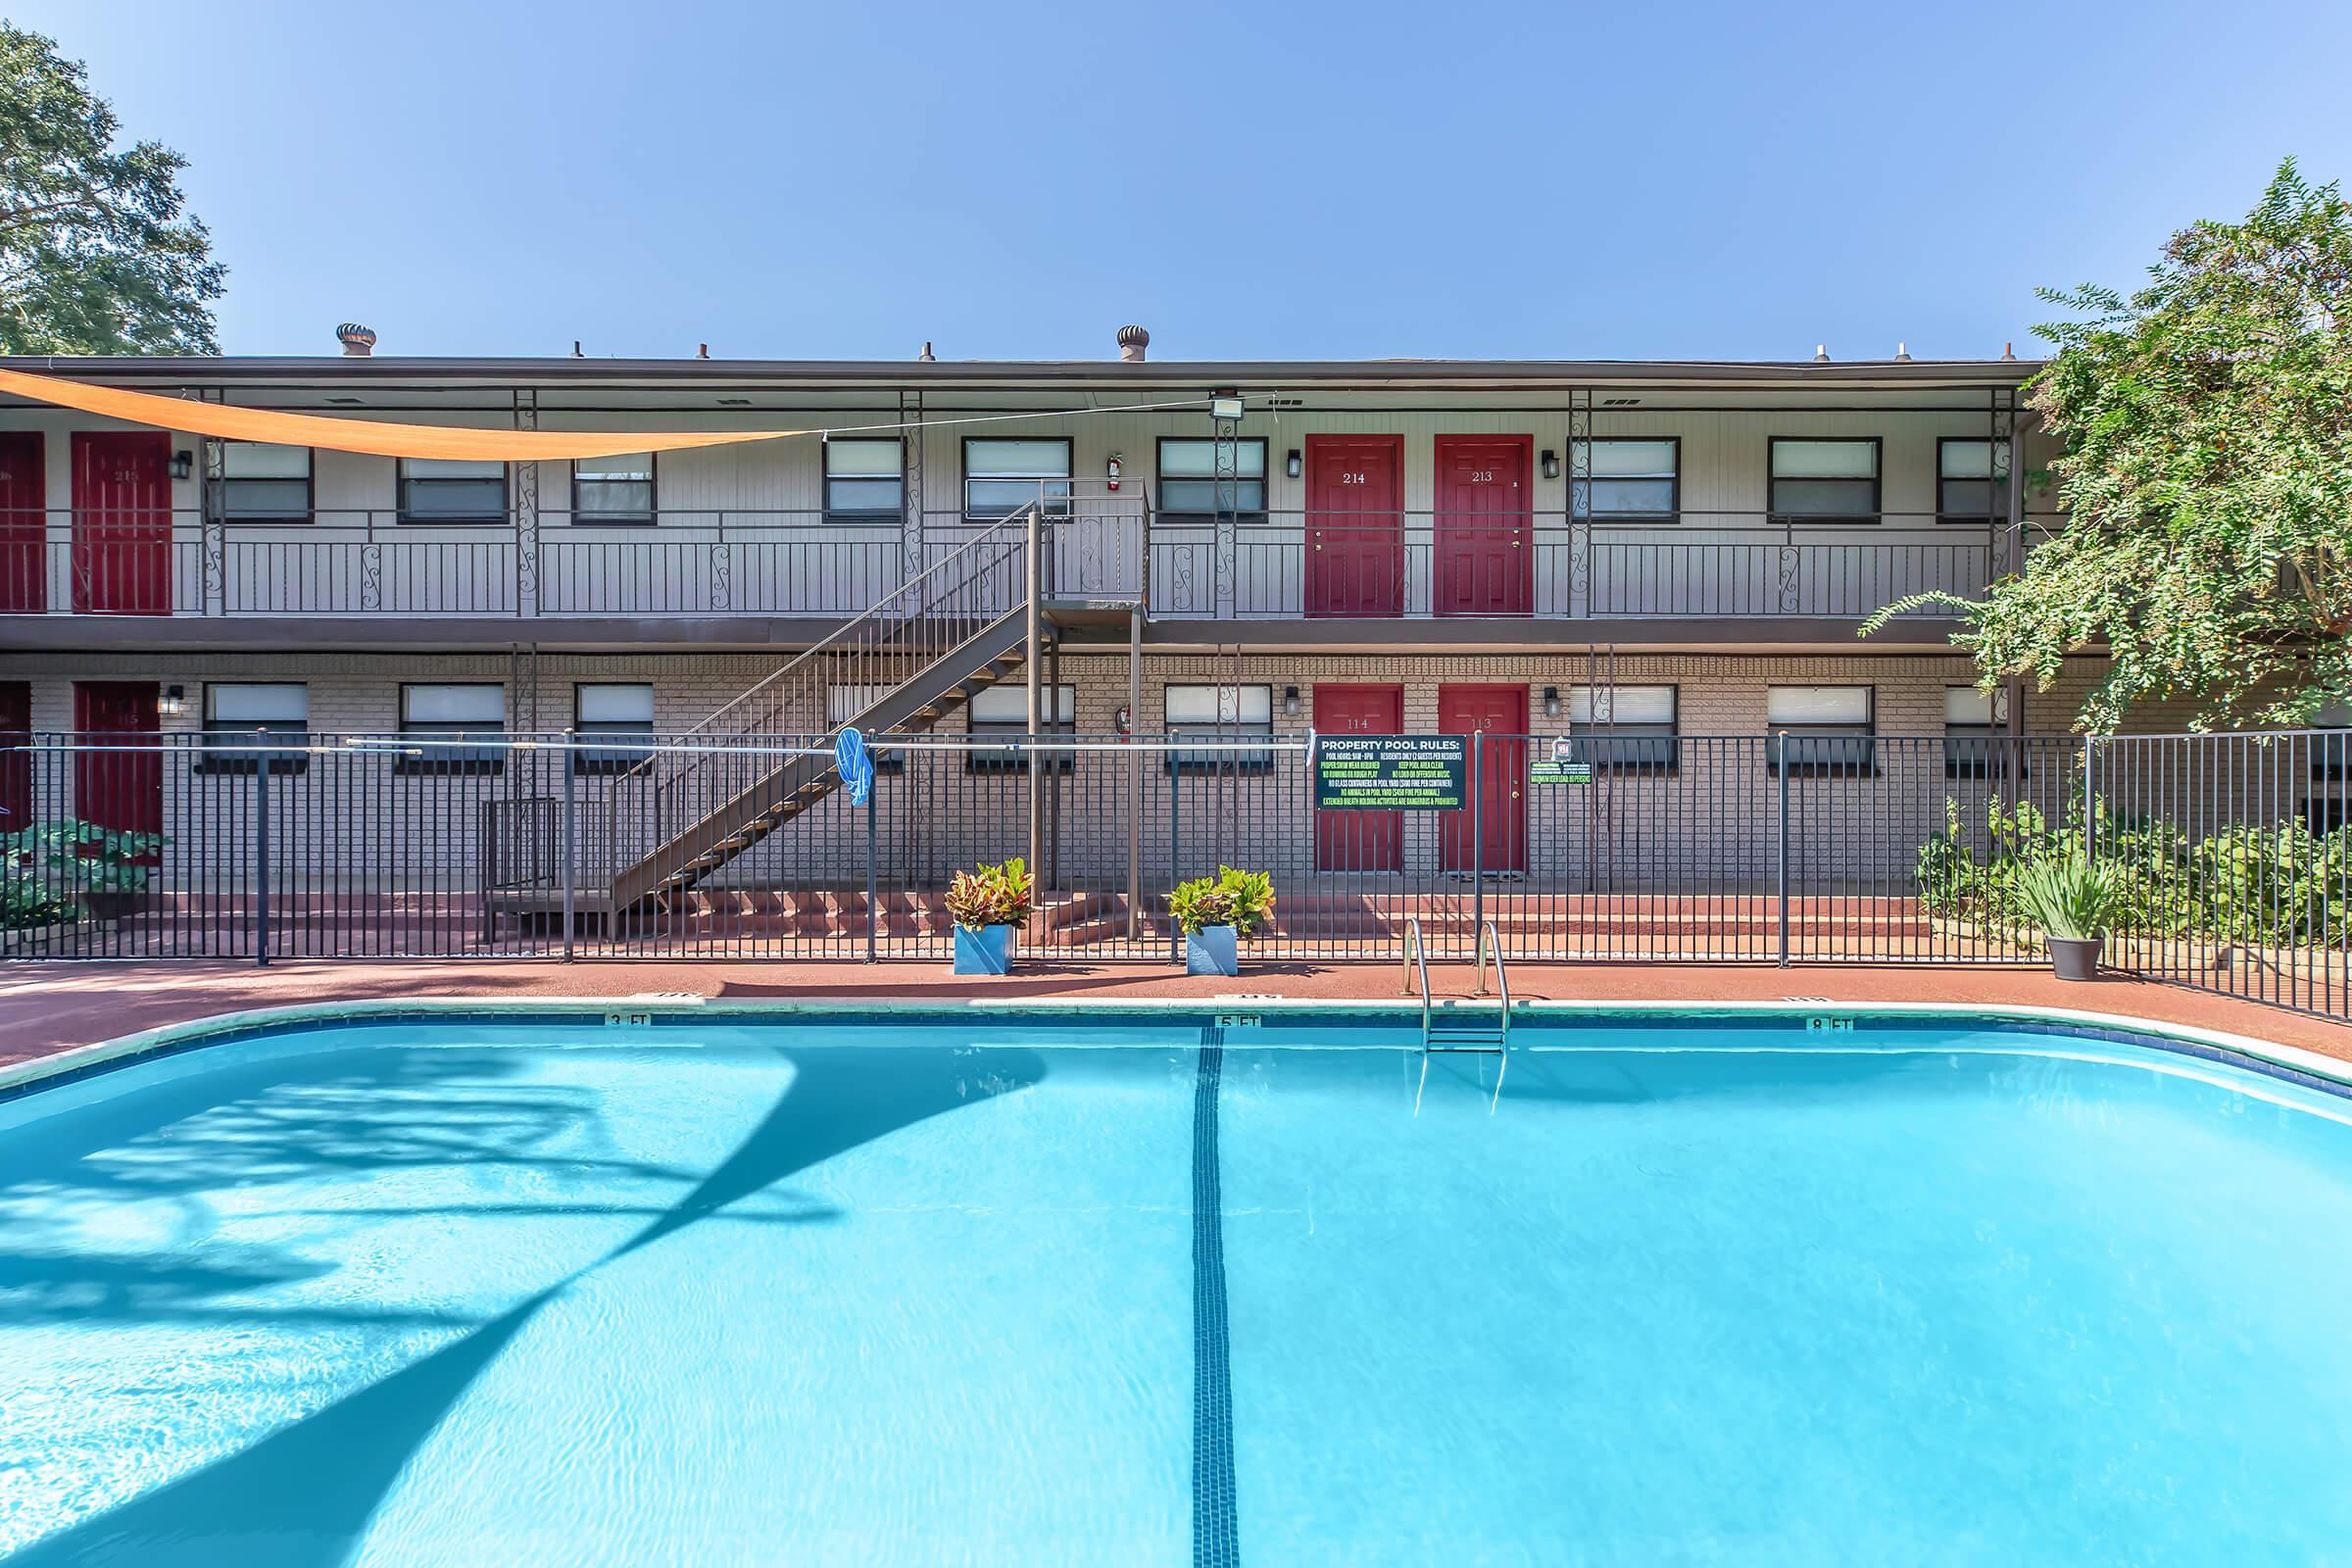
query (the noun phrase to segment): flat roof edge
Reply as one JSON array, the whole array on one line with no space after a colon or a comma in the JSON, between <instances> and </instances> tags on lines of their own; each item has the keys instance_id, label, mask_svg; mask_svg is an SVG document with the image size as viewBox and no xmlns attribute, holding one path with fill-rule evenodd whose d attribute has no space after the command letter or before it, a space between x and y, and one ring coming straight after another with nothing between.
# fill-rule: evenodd
<instances>
[{"instance_id":1,"label":"flat roof edge","mask_svg":"<svg viewBox=\"0 0 2352 1568\"><path fill-rule=\"evenodd\" d=\"M72 377L207 380L365 379L658 382L1035 382L1301 384L1328 381L1356 385L1468 382L1595 384L1740 382L1933 384L1941 381L2021 382L2042 368L2034 360L1930 360L1839 362L1360 360L1345 361L822 361L393 356L105 357L0 355L0 368Z\"/></svg>"}]
</instances>

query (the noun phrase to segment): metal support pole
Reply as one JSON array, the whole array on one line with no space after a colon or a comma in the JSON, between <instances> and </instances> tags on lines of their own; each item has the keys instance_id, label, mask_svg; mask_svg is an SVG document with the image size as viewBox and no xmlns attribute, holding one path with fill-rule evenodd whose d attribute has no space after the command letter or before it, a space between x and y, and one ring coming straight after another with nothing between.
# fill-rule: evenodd
<instances>
[{"instance_id":1,"label":"metal support pole","mask_svg":"<svg viewBox=\"0 0 2352 1568\"><path fill-rule=\"evenodd\" d=\"M562 928L564 960L570 963L575 957L576 914L576 865L578 843L576 783L578 755L570 748L575 733L567 728L565 749L563 755L564 781L563 786L564 812L562 865Z\"/></svg>"},{"instance_id":2,"label":"metal support pole","mask_svg":"<svg viewBox=\"0 0 2352 1568\"><path fill-rule=\"evenodd\" d=\"M254 811L257 966L268 966L271 943L270 901L270 796L274 761L265 754L257 762Z\"/></svg>"},{"instance_id":3,"label":"metal support pole","mask_svg":"<svg viewBox=\"0 0 2352 1568\"><path fill-rule=\"evenodd\" d=\"M1140 862L1140 822L1144 759L1142 751L1133 745L1141 722L1141 653L1144 613L1140 605L1130 611L1127 731L1130 748L1128 778L1128 867L1127 890L1129 942L1139 941L1142 933Z\"/></svg>"},{"instance_id":4,"label":"metal support pole","mask_svg":"<svg viewBox=\"0 0 2352 1568\"><path fill-rule=\"evenodd\" d=\"M1045 847L1047 860L1044 888L1058 889L1061 884L1059 860L1064 830L1065 780L1069 775L1058 765L1050 769L1048 775L1048 828ZM1061 656L1059 642L1049 645L1044 699L1051 707L1045 717L1045 730L1049 735L1059 718L1061 682Z\"/></svg>"},{"instance_id":5,"label":"metal support pole","mask_svg":"<svg viewBox=\"0 0 2352 1568\"><path fill-rule=\"evenodd\" d=\"M1178 882L1180 844L1180 811L1182 764L1171 751L1167 755L1170 795L1168 845L1168 886L1172 894ZM1180 929L1175 925L1171 907L1171 962L1182 961L1182 937Z\"/></svg>"},{"instance_id":6,"label":"metal support pole","mask_svg":"<svg viewBox=\"0 0 2352 1568\"><path fill-rule=\"evenodd\" d=\"M1776 853L1778 922L1778 964L1787 968L1790 962L1789 924L1789 775L1788 761L1788 733L1785 729L1776 736L1779 787L1778 831Z\"/></svg>"},{"instance_id":7,"label":"metal support pole","mask_svg":"<svg viewBox=\"0 0 2352 1568\"><path fill-rule=\"evenodd\" d=\"M879 791L869 789L865 809L866 929L865 961L871 963L877 960L877 931L879 916L877 885L878 832L876 806Z\"/></svg>"},{"instance_id":8,"label":"metal support pole","mask_svg":"<svg viewBox=\"0 0 2352 1568\"><path fill-rule=\"evenodd\" d=\"M1043 866L1044 810L1042 756L1035 746L1040 734L1043 626L1042 621L1042 503L1029 511L1026 528L1027 569L1025 663L1026 710L1026 769L1028 785L1027 861L1033 885Z\"/></svg>"}]
</instances>

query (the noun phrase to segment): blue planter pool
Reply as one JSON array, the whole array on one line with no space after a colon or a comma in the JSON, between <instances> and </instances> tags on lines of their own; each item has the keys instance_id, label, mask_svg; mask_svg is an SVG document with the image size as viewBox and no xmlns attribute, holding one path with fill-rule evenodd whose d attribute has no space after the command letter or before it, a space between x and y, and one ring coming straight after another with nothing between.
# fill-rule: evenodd
<instances>
[{"instance_id":1,"label":"blue planter pool","mask_svg":"<svg viewBox=\"0 0 2352 1568\"><path fill-rule=\"evenodd\" d=\"M1185 936L1187 974L1238 977L1238 928L1231 926L1213 926Z\"/></svg>"},{"instance_id":2,"label":"blue planter pool","mask_svg":"<svg viewBox=\"0 0 2352 1568\"><path fill-rule=\"evenodd\" d=\"M957 974L1002 975L1008 973L1011 956L1013 927L1007 924L974 929L957 925L954 933L954 972Z\"/></svg>"}]
</instances>

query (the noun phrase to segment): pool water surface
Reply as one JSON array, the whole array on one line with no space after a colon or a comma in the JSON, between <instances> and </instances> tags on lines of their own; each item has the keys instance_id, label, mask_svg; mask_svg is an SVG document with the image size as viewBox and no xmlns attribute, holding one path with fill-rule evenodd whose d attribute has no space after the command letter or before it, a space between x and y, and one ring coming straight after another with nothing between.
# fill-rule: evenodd
<instances>
[{"instance_id":1,"label":"pool water surface","mask_svg":"<svg viewBox=\"0 0 2352 1568\"><path fill-rule=\"evenodd\" d=\"M0 1103L0 1552L6 1564L1308 1563L2326 1562L2352 1541L2352 1345L2338 1325L2352 1287L2352 1101L2164 1051L1949 1022L1809 1035L1776 1023L1519 1029L1498 1102L1491 1057L1440 1056L1416 1114L1416 1036L1398 1017L1232 1025L1175 1013L1120 1021L958 1014L930 1019L389 1020L282 1031L160 1057Z\"/></svg>"}]
</instances>

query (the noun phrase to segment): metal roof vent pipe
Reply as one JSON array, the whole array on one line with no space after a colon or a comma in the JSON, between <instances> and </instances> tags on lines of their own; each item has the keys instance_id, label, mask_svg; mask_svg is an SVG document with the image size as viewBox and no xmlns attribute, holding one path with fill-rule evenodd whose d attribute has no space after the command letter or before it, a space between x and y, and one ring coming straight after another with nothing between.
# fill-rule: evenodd
<instances>
[{"instance_id":1,"label":"metal roof vent pipe","mask_svg":"<svg viewBox=\"0 0 2352 1568\"><path fill-rule=\"evenodd\" d=\"M936 358L933 344L931 340L924 340L917 362L924 363L935 363Z\"/></svg>"},{"instance_id":2,"label":"metal roof vent pipe","mask_svg":"<svg viewBox=\"0 0 2352 1568\"><path fill-rule=\"evenodd\" d=\"M1146 361L1151 335L1145 327L1133 323L1118 328L1116 339L1121 361L1129 363L1142 363Z\"/></svg>"},{"instance_id":3,"label":"metal roof vent pipe","mask_svg":"<svg viewBox=\"0 0 2352 1568\"><path fill-rule=\"evenodd\" d=\"M1815 363L1829 363L1829 357L1826 351L1826 345L1817 345L1816 353L1813 358Z\"/></svg>"},{"instance_id":4,"label":"metal roof vent pipe","mask_svg":"<svg viewBox=\"0 0 2352 1568\"><path fill-rule=\"evenodd\" d=\"M1912 358L1908 353L1906 342L1898 341L1897 351L1894 357L1896 362L1909 362Z\"/></svg>"},{"instance_id":5,"label":"metal roof vent pipe","mask_svg":"<svg viewBox=\"0 0 2352 1568\"><path fill-rule=\"evenodd\" d=\"M345 357L369 357L378 335L370 328L358 323L347 322L337 325L336 334Z\"/></svg>"}]
</instances>

